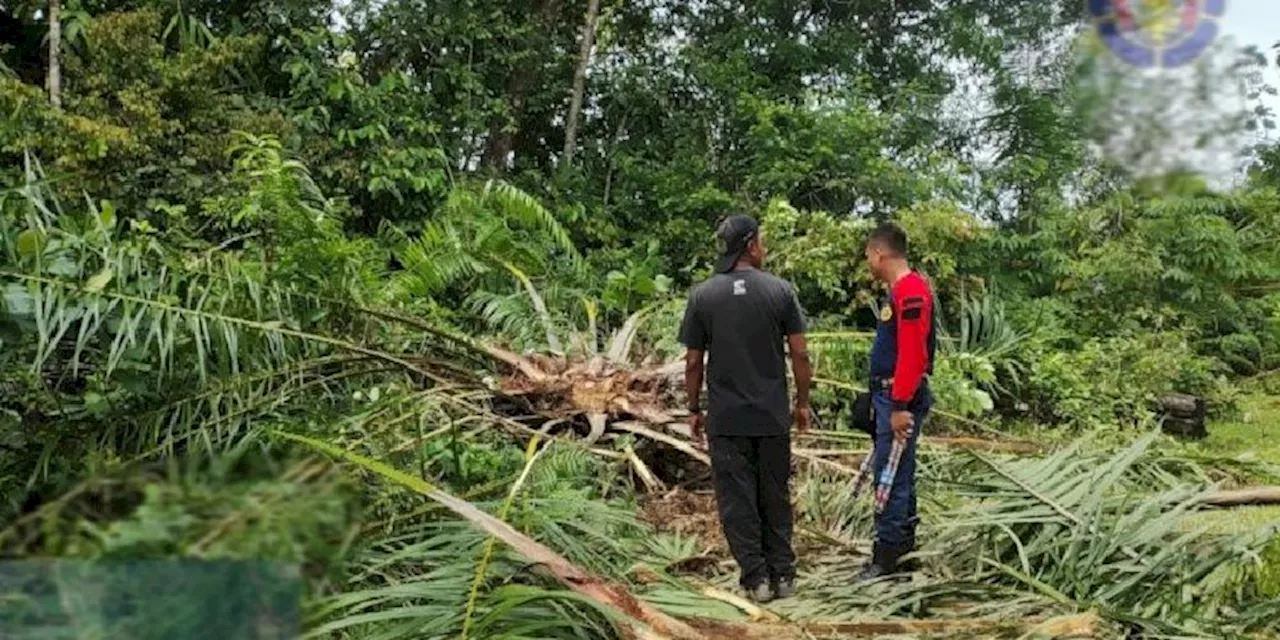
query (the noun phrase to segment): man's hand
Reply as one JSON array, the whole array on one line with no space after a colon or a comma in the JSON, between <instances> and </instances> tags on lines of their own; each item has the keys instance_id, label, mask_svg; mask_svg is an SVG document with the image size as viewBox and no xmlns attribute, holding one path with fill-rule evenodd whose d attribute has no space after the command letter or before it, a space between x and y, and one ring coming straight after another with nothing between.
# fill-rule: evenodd
<instances>
[{"instance_id":1,"label":"man's hand","mask_svg":"<svg viewBox=\"0 0 1280 640\"><path fill-rule=\"evenodd\" d=\"M797 404L793 410L793 421L798 433L807 433L811 427L812 415L811 409L806 405L801 405Z\"/></svg>"},{"instance_id":2,"label":"man's hand","mask_svg":"<svg viewBox=\"0 0 1280 640\"><path fill-rule=\"evenodd\" d=\"M691 413L688 419L688 423L691 429L691 437L696 444L705 446L706 442L704 430L704 418L702 412L696 411Z\"/></svg>"},{"instance_id":3,"label":"man's hand","mask_svg":"<svg viewBox=\"0 0 1280 640\"><path fill-rule=\"evenodd\" d=\"M894 411L891 415L891 426L896 440L905 441L914 425L914 417L912 413L908 411Z\"/></svg>"}]
</instances>

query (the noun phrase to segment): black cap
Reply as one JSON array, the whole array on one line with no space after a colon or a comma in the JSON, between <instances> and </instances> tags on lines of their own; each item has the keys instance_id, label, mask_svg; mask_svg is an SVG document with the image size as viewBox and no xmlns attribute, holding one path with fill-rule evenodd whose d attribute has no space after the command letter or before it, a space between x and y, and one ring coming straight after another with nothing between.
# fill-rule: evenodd
<instances>
[{"instance_id":1,"label":"black cap","mask_svg":"<svg viewBox=\"0 0 1280 640\"><path fill-rule=\"evenodd\" d=\"M715 268L716 273L725 273L732 271L759 231L759 225L755 219L746 215L733 215L723 220L717 228L716 237L719 253Z\"/></svg>"}]
</instances>

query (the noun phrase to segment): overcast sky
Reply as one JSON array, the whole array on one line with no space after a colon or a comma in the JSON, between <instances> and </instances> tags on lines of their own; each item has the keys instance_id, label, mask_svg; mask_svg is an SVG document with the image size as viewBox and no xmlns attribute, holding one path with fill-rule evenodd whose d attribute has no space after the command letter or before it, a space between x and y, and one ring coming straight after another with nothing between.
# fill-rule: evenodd
<instances>
[{"instance_id":1,"label":"overcast sky","mask_svg":"<svg viewBox=\"0 0 1280 640\"><path fill-rule=\"evenodd\" d=\"M1269 50L1280 38L1280 3L1273 0L1228 0L1226 13L1223 19L1224 35L1234 37L1243 44L1254 44Z\"/></svg>"},{"instance_id":2,"label":"overcast sky","mask_svg":"<svg viewBox=\"0 0 1280 640\"><path fill-rule=\"evenodd\" d=\"M1280 90L1280 68L1276 64L1276 55L1280 52L1273 48L1280 39L1280 0L1227 0L1226 12L1220 24L1221 28L1220 37L1241 47L1256 46L1265 54L1270 62L1264 74L1265 83ZM1280 120L1280 96L1264 96L1263 101ZM1232 177L1225 180L1210 180L1222 187L1243 180L1243 174L1237 171ZM1256 141L1273 140L1280 136L1280 131L1259 131Z\"/></svg>"},{"instance_id":3,"label":"overcast sky","mask_svg":"<svg viewBox=\"0 0 1280 640\"><path fill-rule=\"evenodd\" d=\"M1223 37L1232 39L1241 46L1254 45L1263 50L1274 63L1269 66L1266 76L1267 82L1273 86L1280 88L1280 68L1274 64L1276 51L1271 48L1280 40L1280 0L1227 0L1226 13L1221 24ZM1267 101L1275 112L1280 113L1280 97L1272 96Z\"/></svg>"}]
</instances>

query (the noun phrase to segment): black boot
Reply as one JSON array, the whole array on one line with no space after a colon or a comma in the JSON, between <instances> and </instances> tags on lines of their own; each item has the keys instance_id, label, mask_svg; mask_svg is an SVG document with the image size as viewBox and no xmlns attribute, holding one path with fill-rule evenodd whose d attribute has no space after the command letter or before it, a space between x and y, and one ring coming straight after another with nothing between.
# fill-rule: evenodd
<instances>
[{"instance_id":1,"label":"black boot","mask_svg":"<svg viewBox=\"0 0 1280 640\"><path fill-rule=\"evenodd\" d=\"M869 563L856 576L855 581L861 583L869 582L886 576L893 575L897 569L897 562L899 555L896 548L876 542L873 546L872 557Z\"/></svg>"},{"instance_id":2,"label":"black boot","mask_svg":"<svg viewBox=\"0 0 1280 640\"><path fill-rule=\"evenodd\" d=\"M918 559L913 557L905 560L901 560L903 557L913 553L916 549L915 537L913 533L902 546L897 549L897 556L899 559L897 568L904 573L913 573L919 571L920 567Z\"/></svg>"}]
</instances>

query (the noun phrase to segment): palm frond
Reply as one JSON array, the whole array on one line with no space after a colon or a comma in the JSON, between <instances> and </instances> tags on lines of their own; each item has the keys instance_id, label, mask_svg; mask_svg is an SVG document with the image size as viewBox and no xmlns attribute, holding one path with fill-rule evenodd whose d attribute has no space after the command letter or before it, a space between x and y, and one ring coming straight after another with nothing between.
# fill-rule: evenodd
<instances>
[{"instance_id":1,"label":"palm frond","mask_svg":"<svg viewBox=\"0 0 1280 640\"><path fill-rule=\"evenodd\" d=\"M546 332L536 318L537 313L527 295L519 293L502 293L480 290L472 293L467 300L467 307L477 314L487 327L500 334L514 345L522 347L546 347Z\"/></svg>"},{"instance_id":2,"label":"palm frond","mask_svg":"<svg viewBox=\"0 0 1280 640\"><path fill-rule=\"evenodd\" d=\"M441 504L475 527L501 540L523 556L546 567L564 584L602 606L602 611L612 611L626 617L631 617L653 628L655 632L668 634L676 638L694 639L702 636L687 625L672 618L639 601L618 587L608 585L605 581L578 568L569 561L549 548L521 534L508 524L445 492L423 479L405 473L378 461L347 451L318 440L283 432L275 432L278 437L300 443L351 462L381 477L425 496ZM598 504L591 501L581 501L586 504Z\"/></svg>"},{"instance_id":3,"label":"palm frond","mask_svg":"<svg viewBox=\"0 0 1280 640\"><path fill-rule=\"evenodd\" d=\"M346 399L346 382L355 379L380 376L401 371L397 368L369 365L366 359L343 354L304 360L278 368L266 367L255 372L228 378L220 378L198 387L191 394L175 398L140 415L120 415L118 430L103 434L119 444L130 443L141 447L135 452L144 458L157 453L171 454L177 445L196 439L210 453L246 431L254 420L305 397L307 408L314 408L323 397Z\"/></svg>"},{"instance_id":4,"label":"palm frond","mask_svg":"<svg viewBox=\"0 0 1280 640\"><path fill-rule=\"evenodd\" d=\"M527 228L545 233L552 239L554 247L566 255L571 266L576 270L580 271L586 268L581 256L566 230L548 209L529 194L505 182L491 181L484 186L484 198L495 205L503 216Z\"/></svg>"},{"instance_id":5,"label":"palm frond","mask_svg":"<svg viewBox=\"0 0 1280 640\"><path fill-rule=\"evenodd\" d=\"M1200 623L1240 624L1232 617L1246 606L1248 599L1187 601L1186 593L1223 593L1218 587L1231 568L1249 564L1266 538L1243 538L1227 544L1179 525L1202 497L1204 490L1187 484L1151 493L1133 483L1146 476L1133 471L1147 453L1154 438L1148 436L1112 456L1083 455L1079 447L1067 448L1046 458L998 461L979 454L967 454L980 465L968 470L958 492L966 500L962 509L938 517L945 525L934 546L948 549L949 557L966 559L952 569L1080 608L1095 608L1111 618L1132 620L1154 630L1189 633Z\"/></svg>"},{"instance_id":6,"label":"palm frond","mask_svg":"<svg viewBox=\"0 0 1280 640\"><path fill-rule=\"evenodd\" d=\"M944 325L939 325L940 348L944 357L978 362L1003 375L1003 379L1012 384L1011 388L1002 385L1000 376L991 375L993 379L982 382L984 387L1008 396L1016 395L1013 390L1020 386L1026 373L1026 368L1016 357L1019 349L1030 334L1027 330L1015 329L1007 319L1002 305L994 294L988 290L977 296L966 296L961 299L960 325L958 335L948 335Z\"/></svg>"},{"instance_id":7,"label":"palm frond","mask_svg":"<svg viewBox=\"0 0 1280 640\"><path fill-rule=\"evenodd\" d=\"M606 348L606 358L615 363L622 363L627 361L631 350L643 321L657 304L640 309L631 314L611 338Z\"/></svg>"},{"instance_id":8,"label":"palm frond","mask_svg":"<svg viewBox=\"0 0 1280 640\"><path fill-rule=\"evenodd\" d=\"M171 361L178 334L183 327L188 331L202 365L208 365L209 359L221 346L227 347L227 357L234 357L239 343L237 329L245 329L263 334L269 338L289 337L325 345L395 365L434 381L449 384L446 380L398 355L363 346L348 340L289 328L280 321L253 320L224 314L209 308L209 293L189 294L186 307L165 301L159 296L151 297L107 291L94 291L79 283L1 270L0 277L36 285L43 295L37 305L46 311L37 321L42 324L41 363L65 337L72 326L79 326L78 336L89 336L109 327L103 322L106 316L117 311L122 320L114 333L107 371L112 371L129 348L155 349L161 361ZM80 297L74 299L60 296L63 291ZM84 309L75 306L75 300L83 300Z\"/></svg>"},{"instance_id":9,"label":"palm frond","mask_svg":"<svg viewBox=\"0 0 1280 640\"><path fill-rule=\"evenodd\" d=\"M457 229L446 223L432 223L424 228L420 237L407 243L398 256L405 269L397 277L397 286L407 294L421 296L437 294L455 284L485 273L489 270L484 260L467 249L467 243Z\"/></svg>"},{"instance_id":10,"label":"palm frond","mask_svg":"<svg viewBox=\"0 0 1280 640\"><path fill-rule=\"evenodd\" d=\"M586 297L580 298L587 320L587 328L584 340L587 346L587 351L590 356L596 356L599 351L599 330L598 326L599 312L599 306L597 302Z\"/></svg>"},{"instance_id":11,"label":"palm frond","mask_svg":"<svg viewBox=\"0 0 1280 640\"><path fill-rule=\"evenodd\" d=\"M1027 332L1016 330L1008 321L1002 306L991 292L985 292L980 296L969 296L961 299L961 308L959 333L951 340L943 341L943 345L952 351L981 355L993 360L1005 357L1012 353L1027 336Z\"/></svg>"},{"instance_id":12,"label":"palm frond","mask_svg":"<svg viewBox=\"0 0 1280 640\"><path fill-rule=\"evenodd\" d=\"M500 261L503 266L515 276L532 302L544 329L547 344L552 353L564 355L564 349L556 333L551 315L544 300L528 276L516 266L506 261Z\"/></svg>"},{"instance_id":13,"label":"palm frond","mask_svg":"<svg viewBox=\"0 0 1280 640\"><path fill-rule=\"evenodd\" d=\"M477 601L484 581L487 575L487 569L495 550L497 541L496 537L490 537L486 542L485 548L477 565L476 571L464 612L463 627L460 636L464 640L468 637L473 625ZM524 468L512 486L498 516L502 520L507 519L516 498L537 461L547 449L538 449L539 439L535 437L529 441L526 451L526 462Z\"/></svg>"}]
</instances>

